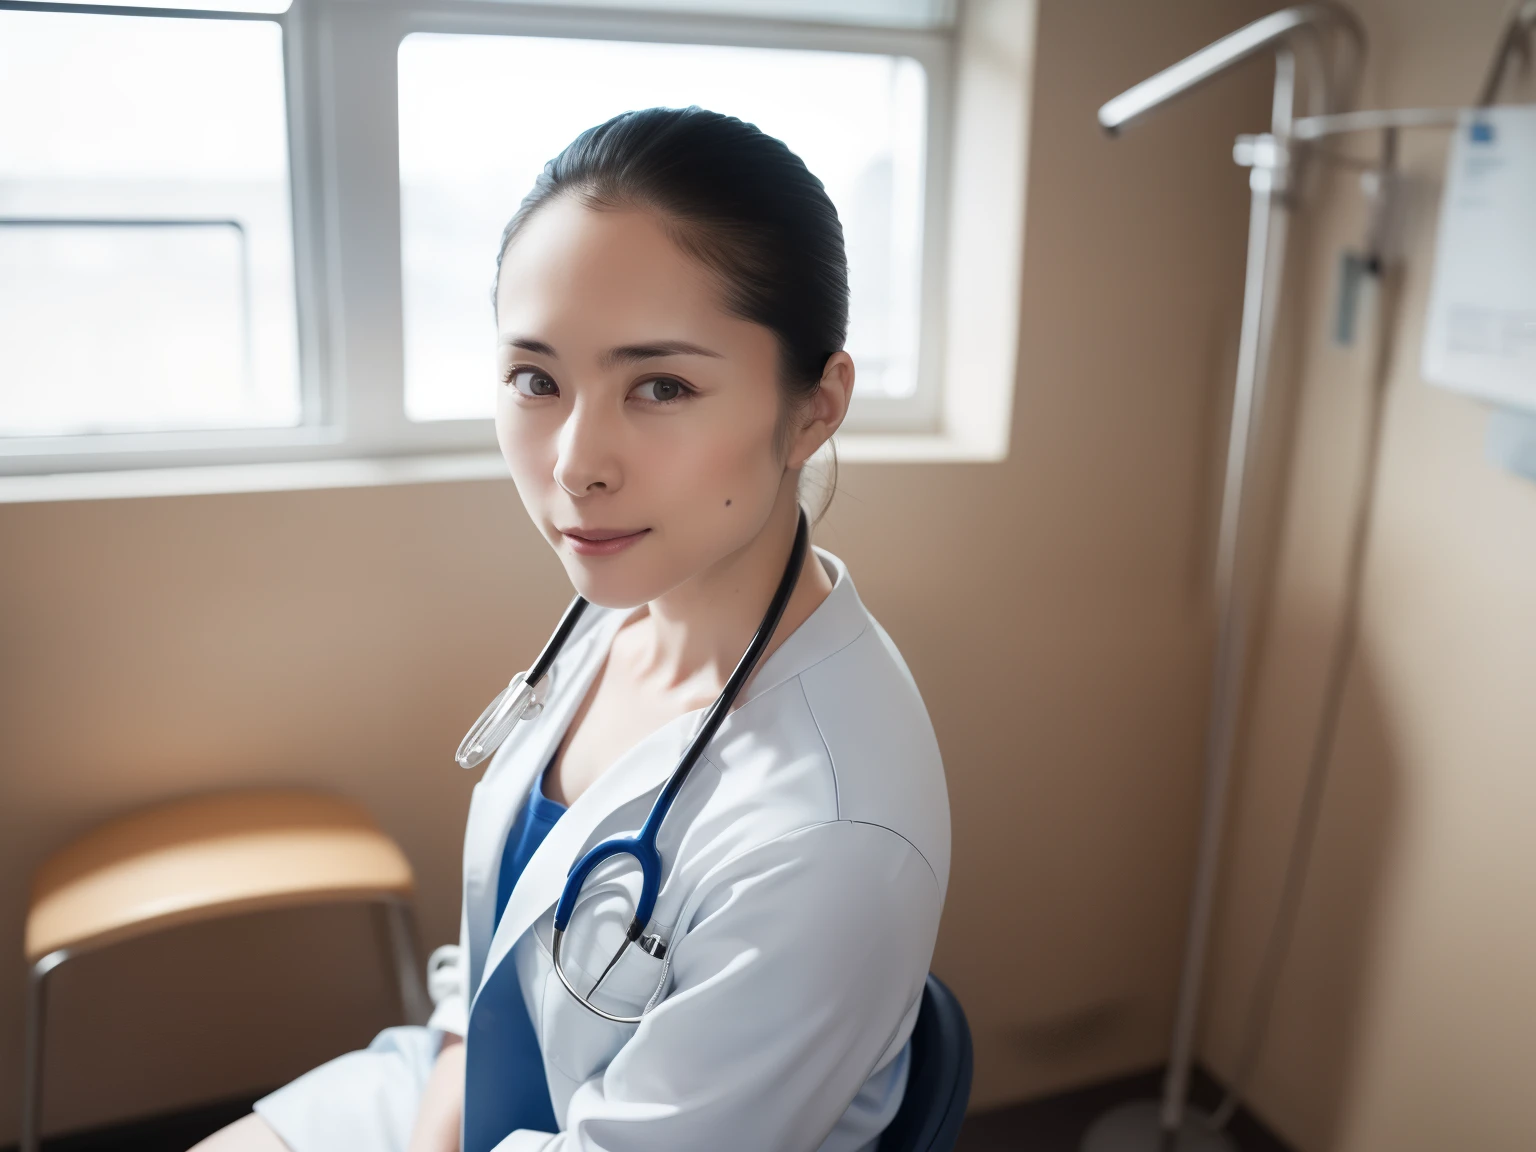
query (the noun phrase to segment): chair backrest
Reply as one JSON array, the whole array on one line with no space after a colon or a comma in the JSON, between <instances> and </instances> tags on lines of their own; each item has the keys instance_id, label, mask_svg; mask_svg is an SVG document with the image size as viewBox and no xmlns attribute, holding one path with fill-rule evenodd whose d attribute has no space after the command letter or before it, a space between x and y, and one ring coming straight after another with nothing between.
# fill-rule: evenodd
<instances>
[{"instance_id":1,"label":"chair backrest","mask_svg":"<svg viewBox=\"0 0 1536 1152\"><path fill-rule=\"evenodd\" d=\"M969 1097L972 1078L972 1048L970 1032L964 1012L951 991L930 972L911 1039L910 1068L904 1097L897 1113L878 1143L878 1152L950 1152L956 1144Z\"/></svg>"}]
</instances>

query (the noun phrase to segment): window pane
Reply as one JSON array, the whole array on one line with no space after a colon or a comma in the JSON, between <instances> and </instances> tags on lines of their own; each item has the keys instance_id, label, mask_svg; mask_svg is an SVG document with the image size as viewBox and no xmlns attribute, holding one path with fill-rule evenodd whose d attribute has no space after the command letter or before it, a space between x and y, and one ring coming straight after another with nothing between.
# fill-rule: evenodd
<instances>
[{"instance_id":1,"label":"window pane","mask_svg":"<svg viewBox=\"0 0 1536 1152\"><path fill-rule=\"evenodd\" d=\"M824 183L842 219L849 257L852 300L848 349L855 359L861 394L908 396L916 387L926 87L922 66L910 58L840 52L415 33L400 48L401 191L407 415L416 420L491 416L494 406L494 323L489 298L500 232L545 163L581 131L627 108L697 104L747 120L786 142Z\"/></svg>"},{"instance_id":2,"label":"window pane","mask_svg":"<svg viewBox=\"0 0 1536 1152\"><path fill-rule=\"evenodd\" d=\"M58 434L294 424L300 415L281 29L272 22L0 11L0 149L0 435Z\"/></svg>"}]
</instances>

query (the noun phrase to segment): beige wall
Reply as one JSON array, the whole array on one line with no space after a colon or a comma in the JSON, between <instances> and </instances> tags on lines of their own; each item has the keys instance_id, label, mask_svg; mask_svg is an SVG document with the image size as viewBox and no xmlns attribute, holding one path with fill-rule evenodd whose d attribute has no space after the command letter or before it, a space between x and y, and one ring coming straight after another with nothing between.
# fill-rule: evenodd
<instances>
[{"instance_id":1,"label":"beige wall","mask_svg":"<svg viewBox=\"0 0 1536 1152\"><path fill-rule=\"evenodd\" d=\"M1044 0L1038 41L1018 394L1010 459L1001 465L844 466L842 491L817 540L847 559L863 596L902 648L926 697L946 758L956 827L953 881L934 967L958 989L976 1029L976 1104L996 1103L1156 1061L1165 1045L1193 837L1209 634L1207 560L1243 247L1247 184L1228 159L1232 135L1262 124L1267 80L1260 70L1222 85L1116 143L1098 135L1092 113L1103 99L1263 9L1226 0L1150 5L1134 0ZM27 877L42 857L99 820L157 800L240 785L313 783L362 798L420 871L422 923L429 946L456 932L460 833L472 777L452 766L451 749L482 703L543 639L569 593L557 564L530 528L506 481L347 490L0 506L0 989L0 1144L15 1133L20 1047L20 941ZM392 1015L364 916L316 909L178 932L86 959L59 979L47 1127L68 1129L271 1086L366 1038ZM1511 504L1530 494L1487 476Z\"/></svg>"},{"instance_id":2,"label":"beige wall","mask_svg":"<svg viewBox=\"0 0 1536 1152\"><path fill-rule=\"evenodd\" d=\"M1418 131L1404 137L1404 166L1410 181L1403 293L1388 384L1376 519L1367 554L1360 647L1349 678L1310 877L1269 1043L1254 1088L1254 1105L1304 1152L1439 1152L1453 1148L1503 1152L1536 1147L1536 1108L1529 1089L1536 1062L1536 595L1536 486L1490 465L1484 457L1485 407L1423 384L1418 365L1447 133ZM1231 829L1233 836L1204 1051L1217 1070L1231 1070L1243 1010L1274 907L1320 701L1323 666L1338 620L1347 518L1360 467L1368 365L1359 353L1333 348L1326 337L1337 253L1362 234L1361 198L1353 181L1340 177L1307 208L1312 227L1298 254L1309 264L1298 300L1304 345L1286 516ZM1498 0L1357 0L1372 41L1364 103L1374 107L1459 105L1475 97L1508 5Z\"/></svg>"}]
</instances>

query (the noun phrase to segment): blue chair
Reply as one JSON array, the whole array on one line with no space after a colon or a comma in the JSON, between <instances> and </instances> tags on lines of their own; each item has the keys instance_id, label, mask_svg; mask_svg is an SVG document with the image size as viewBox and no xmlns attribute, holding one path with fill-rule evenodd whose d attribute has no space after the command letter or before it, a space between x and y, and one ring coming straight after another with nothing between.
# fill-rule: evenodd
<instances>
[{"instance_id":1,"label":"blue chair","mask_svg":"<svg viewBox=\"0 0 1536 1152\"><path fill-rule=\"evenodd\" d=\"M904 1098L896 1115L880 1139L877 1152L950 1152L955 1146L970 1094L973 1066L971 1035L964 1013L953 993L930 972L926 982L919 1014L911 1037L911 1064Z\"/></svg>"}]
</instances>

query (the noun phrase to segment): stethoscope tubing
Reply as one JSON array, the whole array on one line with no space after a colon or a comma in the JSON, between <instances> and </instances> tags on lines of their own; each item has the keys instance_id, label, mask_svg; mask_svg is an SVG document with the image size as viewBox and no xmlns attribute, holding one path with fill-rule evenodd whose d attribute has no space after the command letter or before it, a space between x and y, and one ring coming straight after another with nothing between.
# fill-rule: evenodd
<instances>
[{"instance_id":1,"label":"stethoscope tubing","mask_svg":"<svg viewBox=\"0 0 1536 1152\"><path fill-rule=\"evenodd\" d=\"M641 1018L611 1014L589 1000L629 946L639 940L650 921L661 884L663 865L657 844L660 830L687 778L723 722L752 673L777 628L796 585L809 545L809 528L804 509L800 507L790 557L763 618L721 692L710 707L651 808L640 831L633 837L614 837L595 846L573 863L555 909L552 939L552 964L563 985L587 1009L608 1021L636 1024ZM561 964L562 941L587 877L601 863L620 854L634 858L641 869L641 891L625 939L585 996L576 988ZM532 695L547 673L589 603L580 594L574 598L531 669L518 675L486 710L461 744L456 758L466 767L479 763L495 750L519 719L536 711ZM525 704L518 704L518 695L526 691ZM657 941L660 954L665 954L665 944Z\"/></svg>"},{"instance_id":2,"label":"stethoscope tubing","mask_svg":"<svg viewBox=\"0 0 1536 1152\"><path fill-rule=\"evenodd\" d=\"M577 595L568 606L559 623L556 630L547 642L527 675L527 682L536 686L546 675L589 603L584 597Z\"/></svg>"},{"instance_id":3,"label":"stethoscope tubing","mask_svg":"<svg viewBox=\"0 0 1536 1152\"><path fill-rule=\"evenodd\" d=\"M643 874L642 892L625 943L637 940L649 921L660 884L660 858L655 848L660 828L691 771L718 730L779 624L803 563L809 534L805 514L801 509L791 556L767 610L748 646L653 804L637 836L616 838L597 845L573 864L555 912L554 927L562 933L568 924L582 883L595 865L620 852L634 855L641 865Z\"/></svg>"}]
</instances>

